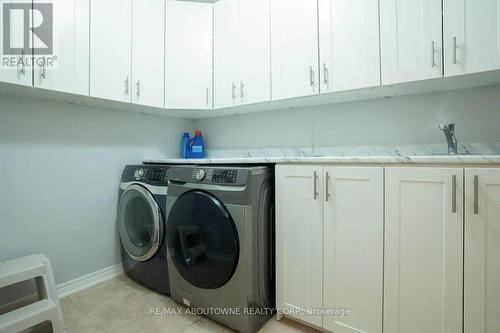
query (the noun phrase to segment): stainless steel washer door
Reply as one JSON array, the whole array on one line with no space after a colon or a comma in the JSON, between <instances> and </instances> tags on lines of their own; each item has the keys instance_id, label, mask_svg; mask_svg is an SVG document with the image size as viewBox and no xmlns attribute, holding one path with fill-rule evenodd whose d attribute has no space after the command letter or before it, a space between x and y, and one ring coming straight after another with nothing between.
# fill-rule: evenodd
<instances>
[{"instance_id":1,"label":"stainless steel washer door","mask_svg":"<svg viewBox=\"0 0 500 333\"><path fill-rule=\"evenodd\" d=\"M141 261L146 261L152 258L156 253L161 245L163 233L163 219L159 208L152 194L144 187L138 184L132 184L125 189L121 197L118 212L118 227L121 240L126 251L134 260Z\"/></svg>"}]
</instances>

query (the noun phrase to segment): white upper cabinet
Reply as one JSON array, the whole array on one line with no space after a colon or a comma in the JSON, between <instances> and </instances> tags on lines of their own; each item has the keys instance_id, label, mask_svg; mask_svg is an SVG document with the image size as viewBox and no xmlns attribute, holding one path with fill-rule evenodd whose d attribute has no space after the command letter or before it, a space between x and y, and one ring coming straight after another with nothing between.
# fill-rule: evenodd
<instances>
[{"instance_id":1,"label":"white upper cabinet","mask_svg":"<svg viewBox=\"0 0 500 333\"><path fill-rule=\"evenodd\" d=\"M442 77L443 73L442 54L442 7L441 0L380 0L381 63L382 83L383 85L405 82L430 79Z\"/></svg>"},{"instance_id":2,"label":"white upper cabinet","mask_svg":"<svg viewBox=\"0 0 500 333\"><path fill-rule=\"evenodd\" d=\"M500 325L500 270L500 261L498 257L500 252L500 169L466 169L465 185L466 189L465 218L465 249L464 320L465 333L495 333L499 331Z\"/></svg>"},{"instance_id":3,"label":"white upper cabinet","mask_svg":"<svg viewBox=\"0 0 500 333\"><path fill-rule=\"evenodd\" d=\"M386 168L385 229L384 295L384 333L420 333L424 332L441 333L453 333L462 332L463 256L463 169L445 168L392 168Z\"/></svg>"},{"instance_id":4,"label":"white upper cabinet","mask_svg":"<svg viewBox=\"0 0 500 333\"><path fill-rule=\"evenodd\" d=\"M165 0L132 0L132 73L131 84L132 102L136 104L144 105L161 108L164 108L164 55L165 51L164 46L164 36L165 28L164 24L165 8Z\"/></svg>"},{"instance_id":5,"label":"white upper cabinet","mask_svg":"<svg viewBox=\"0 0 500 333\"><path fill-rule=\"evenodd\" d=\"M384 214L384 170L380 167L324 167L325 190L324 211L324 249L323 308L328 309L348 308L352 311L348 316L323 315L323 328L331 332L348 333L382 333L382 313Z\"/></svg>"},{"instance_id":6,"label":"white upper cabinet","mask_svg":"<svg viewBox=\"0 0 500 333\"><path fill-rule=\"evenodd\" d=\"M379 0L319 0L319 19L320 67L321 93L356 89L376 86L380 85L379 9Z\"/></svg>"},{"instance_id":7,"label":"white upper cabinet","mask_svg":"<svg viewBox=\"0 0 500 333\"><path fill-rule=\"evenodd\" d=\"M166 0L166 37L165 70L165 98L166 108L173 109L212 109L212 46L213 4L172 0Z\"/></svg>"},{"instance_id":8,"label":"white upper cabinet","mask_svg":"<svg viewBox=\"0 0 500 333\"><path fill-rule=\"evenodd\" d=\"M24 40L24 14L23 10L14 10L12 4L19 3L16 1L3 1L1 4L10 17L10 22L8 34L4 30L5 26L2 18L2 24L0 24L0 48L7 44L10 48L25 49L24 51L15 52L16 54L9 55L1 53L3 56L13 60L8 67L0 66L0 81L10 83L28 86L32 86L32 77L31 54L29 50L30 45L25 45ZM9 37L5 39L4 37Z\"/></svg>"},{"instance_id":9,"label":"white upper cabinet","mask_svg":"<svg viewBox=\"0 0 500 333\"><path fill-rule=\"evenodd\" d=\"M239 25L238 21L239 17L239 0L220 0L214 3L214 69L215 95L215 108L223 108L233 106L238 104L238 98L239 67L240 63L239 54Z\"/></svg>"},{"instance_id":10,"label":"white upper cabinet","mask_svg":"<svg viewBox=\"0 0 500 333\"><path fill-rule=\"evenodd\" d=\"M132 4L131 0L92 0L91 4L90 55L90 96L100 98L118 101L131 102L131 65L132 23Z\"/></svg>"},{"instance_id":11,"label":"white upper cabinet","mask_svg":"<svg viewBox=\"0 0 500 333\"><path fill-rule=\"evenodd\" d=\"M444 0L444 17L445 75L449 76L479 72L500 69L500 0Z\"/></svg>"},{"instance_id":12,"label":"white upper cabinet","mask_svg":"<svg viewBox=\"0 0 500 333\"><path fill-rule=\"evenodd\" d=\"M322 166L278 165L276 169L276 241L277 307L289 312L291 316L320 327L322 326L322 318L321 314L308 313L308 309L322 309L323 261L323 244L322 240L323 224Z\"/></svg>"},{"instance_id":13,"label":"white upper cabinet","mask_svg":"<svg viewBox=\"0 0 500 333\"><path fill-rule=\"evenodd\" d=\"M270 59L271 55L270 42L270 0L239 0L239 51L240 55L239 60L240 77L238 94L241 104L248 104L267 101L271 100L271 78Z\"/></svg>"},{"instance_id":14,"label":"white upper cabinet","mask_svg":"<svg viewBox=\"0 0 500 333\"><path fill-rule=\"evenodd\" d=\"M271 55L272 99L277 100L319 94L318 37L318 0L271 0Z\"/></svg>"},{"instance_id":15,"label":"white upper cabinet","mask_svg":"<svg viewBox=\"0 0 500 333\"><path fill-rule=\"evenodd\" d=\"M90 5L88 0L50 0L52 1L35 0L34 4L52 3L53 9L53 53L56 58L53 62L49 60L50 56L46 57L47 61L39 61L35 64L34 83L35 87L69 93L83 95L89 94L89 10ZM34 46L41 42L34 37ZM37 22L37 14L34 10L34 21Z\"/></svg>"}]
</instances>

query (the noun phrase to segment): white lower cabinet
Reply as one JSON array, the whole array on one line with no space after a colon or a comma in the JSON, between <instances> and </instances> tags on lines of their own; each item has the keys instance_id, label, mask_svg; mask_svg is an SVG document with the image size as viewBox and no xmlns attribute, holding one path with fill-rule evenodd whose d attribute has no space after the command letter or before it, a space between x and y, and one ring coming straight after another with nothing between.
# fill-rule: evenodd
<instances>
[{"instance_id":1,"label":"white lower cabinet","mask_svg":"<svg viewBox=\"0 0 500 333\"><path fill-rule=\"evenodd\" d=\"M285 315L333 332L382 332L383 240L383 168L277 165L276 170L277 226L277 306ZM335 311L349 310L349 315L338 315Z\"/></svg>"},{"instance_id":2,"label":"white lower cabinet","mask_svg":"<svg viewBox=\"0 0 500 333\"><path fill-rule=\"evenodd\" d=\"M341 333L423 333L498 333L500 325L500 225L500 168L386 167L299 165L278 165L276 169L277 269L277 307L282 314L330 332Z\"/></svg>"},{"instance_id":3,"label":"white lower cabinet","mask_svg":"<svg viewBox=\"0 0 500 333\"><path fill-rule=\"evenodd\" d=\"M384 310L384 333L420 333L424 332L441 333L455 333L462 332L463 253L463 168L386 168L385 219Z\"/></svg>"},{"instance_id":4,"label":"white lower cabinet","mask_svg":"<svg viewBox=\"0 0 500 333\"><path fill-rule=\"evenodd\" d=\"M466 193L465 210L465 248L464 315L464 333L495 333L500 331L500 262L499 258L500 252L500 168L484 169L466 169L465 176L465 189Z\"/></svg>"},{"instance_id":5,"label":"white lower cabinet","mask_svg":"<svg viewBox=\"0 0 500 333\"><path fill-rule=\"evenodd\" d=\"M322 315L307 314L309 309L322 309L323 261L323 243L322 239L323 225L323 196L320 190L322 183L322 166L310 166L278 165L276 169L276 227L277 295L277 306L292 317L313 325L322 327Z\"/></svg>"},{"instance_id":6,"label":"white lower cabinet","mask_svg":"<svg viewBox=\"0 0 500 333\"><path fill-rule=\"evenodd\" d=\"M324 214L324 243L323 306L326 312L323 317L323 329L337 333L352 333L359 332L382 333L383 251L384 212L383 208L384 192L384 172L382 167L324 167L325 187ZM345 308L351 312L344 316L327 314L327 310Z\"/></svg>"}]
</instances>

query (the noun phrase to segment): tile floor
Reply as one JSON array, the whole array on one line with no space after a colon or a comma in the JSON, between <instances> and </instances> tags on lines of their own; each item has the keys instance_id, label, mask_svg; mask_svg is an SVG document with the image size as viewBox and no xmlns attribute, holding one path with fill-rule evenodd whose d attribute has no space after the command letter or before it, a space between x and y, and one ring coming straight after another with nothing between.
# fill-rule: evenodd
<instances>
[{"instance_id":1,"label":"tile floor","mask_svg":"<svg viewBox=\"0 0 500 333\"><path fill-rule=\"evenodd\" d=\"M169 298L155 293L144 288L124 276L121 276L65 298L61 302L65 320L70 333L139 333L143 332L166 333L224 333L233 331L212 321L207 318L189 314L179 315L175 314L162 316L151 315L149 310L153 307L168 308L184 308L175 303ZM259 331L263 333L311 333L318 332L287 319L278 321L273 318Z\"/></svg>"}]
</instances>

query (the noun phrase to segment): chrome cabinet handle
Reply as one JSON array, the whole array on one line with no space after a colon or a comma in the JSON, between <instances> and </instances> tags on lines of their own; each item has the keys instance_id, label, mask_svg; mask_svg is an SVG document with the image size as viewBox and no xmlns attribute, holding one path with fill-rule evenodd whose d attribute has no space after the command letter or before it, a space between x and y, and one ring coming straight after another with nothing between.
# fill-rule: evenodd
<instances>
[{"instance_id":1,"label":"chrome cabinet handle","mask_svg":"<svg viewBox=\"0 0 500 333\"><path fill-rule=\"evenodd\" d=\"M21 52L21 71L20 71L22 75L25 75L26 73L25 68L25 64L24 59L25 53L23 49Z\"/></svg>"},{"instance_id":2,"label":"chrome cabinet handle","mask_svg":"<svg viewBox=\"0 0 500 333\"><path fill-rule=\"evenodd\" d=\"M323 63L323 81L326 86L329 82L329 73L326 63Z\"/></svg>"},{"instance_id":3,"label":"chrome cabinet handle","mask_svg":"<svg viewBox=\"0 0 500 333\"><path fill-rule=\"evenodd\" d=\"M46 79L45 63L45 58L42 64L42 68L41 73L40 75L42 79Z\"/></svg>"},{"instance_id":4,"label":"chrome cabinet handle","mask_svg":"<svg viewBox=\"0 0 500 333\"><path fill-rule=\"evenodd\" d=\"M206 91L206 105L209 106L209 89L207 86Z\"/></svg>"},{"instance_id":5,"label":"chrome cabinet handle","mask_svg":"<svg viewBox=\"0 0 500 333\"><path fill-rule=\"evenodd\" d=\"M476 175L474 177L474 213L475 215L479 214L479 177L480 176Z\"/></svg>"},{"instance_id":6,"label":"chrome cabinet handle","mask_svg":"<svg viewBox=\"0 0 500 333\"><path fill-rule=\"evenodd\" d=\"M313 194L314 200L317 200L317 198L319 194L317 191L317 182L318 176L316 171L314 171L314 175L313 182L314 184L313 189L314 193Z\"/></svg>"},{"instance_id":7,"label":"chrome cabinet handle","mask_svg":"<svg viewBox=\"0 0 500 333\"><path fill-rule=\"evenodd\" d=\"M125 91L124 91L126 96L130 95L129 94L129 77L127 76L124 82L125 86Z\"/></svg>"},{"instance_id":8,"label":"chrome cabinet handle","mask_svg":"<svg viewBox=\"0 0 500 333\"><path fill-rule=\"evenodd\" d=\"M458 176L454 175L452 177L452 213L456 213L457 211L457 177Z\"/></svg>"},{"instance_id":9,"label":"chrome cabinet handle","mask_svg":"<svg viewBox=\"0 0 500 333\"><path fill-rule=\"evenodd\" d=\"M310 66L310 86L314 86L315 82L314 75L315 74L312 66Z\"/></svg>"},{"instance_id":10,"label":"chrome cabinet handle","mask_svg":"<svg viewBox=\"0 0 500 333\"><path fill-rule=\"evenodd\" d=\"M140 79L139 79L136 84L136 95L139 99L140 95L140 91L141 87Z\"/></svg>"},{"instance_id":11,"label":"chrome cabinet handle","mask_svg":"<svg viewBox=\"0 0 500 333\"><path fill-rule=\"evenodd\" d=\"M232 96L233 102L236 98L236 91L235 93L236 89L236 86L234 82L232 84Z\"/></svg>"},{"instance_id":12,"label":"chrome cabinet handle","mask_svg":"<svg viewBox=\"0 0 500 333\"><path fill-rule=\"evenodd\" d=\"M432 51L431 56L431 61L432 61L431 63L433 68L436 67L435 56L435 41L432 41L431 46Z\"/></svg>"},{"instance_id":13,"label":"chrome cabinet handle","mask_svg":"<svg viewBox=\"0 0 500 333\"><path fill-rule=\"evenodd\" d=\"M243 81L240 81L240 96L242 99L245 95L244 90L244 85Z\"/></svg>"},{"instance_id":14,"label":"chrome cabinet handle","mask_svg":"<svg viewBox=\"0 0 500 333\"><path fill-rule=\"evenodd\" d=\"M453 40L453 53L452 62L453 64L457 64L457 37L454 37Z\"/></svg>"},{"instance_id":15,"label":"chrome cabinet handle","mask_svg":"<svg viewBox=\"0 0 500 333\"><path fill-rule=\"evenodd\" d=\"M325 189L325 201L328 202L329 200L330 195L329 190L329 183L331 176L330 178L329 172L326 172Z\"/></svg>"}]
</instances>

